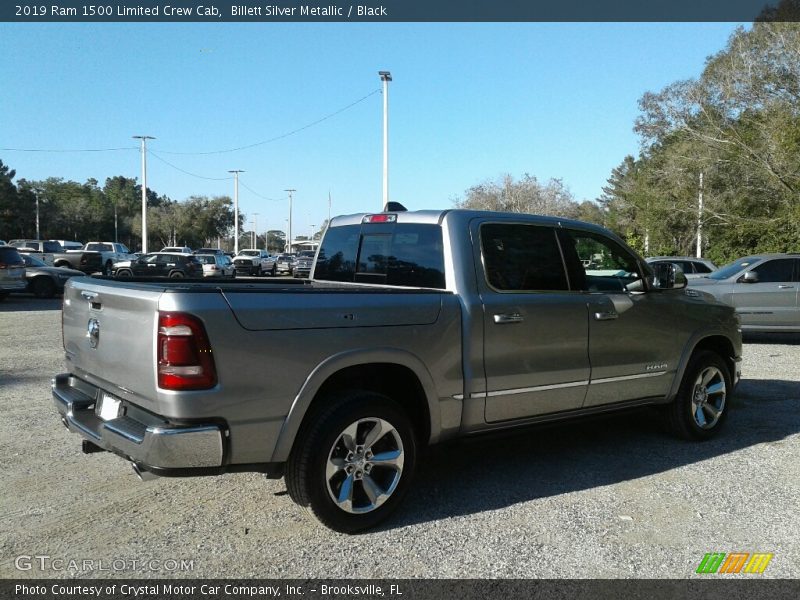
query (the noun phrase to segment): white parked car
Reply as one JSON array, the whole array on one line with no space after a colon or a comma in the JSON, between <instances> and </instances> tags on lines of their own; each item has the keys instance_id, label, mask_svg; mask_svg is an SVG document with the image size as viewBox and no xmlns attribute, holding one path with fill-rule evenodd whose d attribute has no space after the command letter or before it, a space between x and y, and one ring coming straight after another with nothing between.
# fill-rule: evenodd
<instances>
[{"instance_id":1,"label":"white parked car","mask_svg":"<svg viewBox=\"0 0 800 600\"><path fill-rule=\"evenodd\" d=\"M198 254L194 256L203 264L203 277L228 277L235 278L236 274L236 270L231 259L227 255L221 254Z\"/></svg>"},{"instance_id":2,"label":"white parked car","mask_svg":"<svg viewBox=\"0 0 800 600\"><path fill-rule=\"evenodd\" d=\"M165 247L159 252L166 253L173 253L192 254L193 252L191 248L185 246L181 247Z\"/></svg>"}]
</instances>

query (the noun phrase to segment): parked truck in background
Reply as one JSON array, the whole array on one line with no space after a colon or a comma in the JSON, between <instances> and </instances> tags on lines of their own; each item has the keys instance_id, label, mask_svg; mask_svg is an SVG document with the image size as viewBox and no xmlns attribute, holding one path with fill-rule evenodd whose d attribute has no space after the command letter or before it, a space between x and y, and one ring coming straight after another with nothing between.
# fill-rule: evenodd
<instances>
[{"instance_id":1,"label":"parked truck in background","mask_svg":"<svg viewBox=\"0 0 800 600\"><path fill-rule=\"evenodd\" d=\"M309 282L282 281L198 283L140 282L79 278L66 283L62 327L67 371L53 379L52 394L64 425L84 438L84 451L109 450L129 461L141 476L189 476L253 470L285 479L290 497L335 531L352 532L376 525L391 514L413 488L417 458L422 447L460 436L471 436L652 404L675 433L692 441L711 438L725 422L741 359L741 336L734 310L699 292L687 291L684 276L669 263L652 269L617 237L597 226L566 219L458 210L354 214L333 219L322 240Z\"/></svg>"}]
</instances>

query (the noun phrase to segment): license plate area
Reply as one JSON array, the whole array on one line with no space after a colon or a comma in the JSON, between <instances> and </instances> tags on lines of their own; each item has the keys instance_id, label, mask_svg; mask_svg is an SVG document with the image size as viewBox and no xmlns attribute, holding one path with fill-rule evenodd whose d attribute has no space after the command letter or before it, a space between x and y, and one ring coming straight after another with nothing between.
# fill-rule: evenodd
<instances>
[{"instance_id":1,"label":"license plate area","mask_svg":"<svg viewBox=\"0 0 800 600\"><path fill-rule=\"evenodd\" d=\"M95 411L97 416L104 421L108 421L118 418L124 414L121 400L106 393L103 393L97 403Z\"/></svg>"}]
</instances>

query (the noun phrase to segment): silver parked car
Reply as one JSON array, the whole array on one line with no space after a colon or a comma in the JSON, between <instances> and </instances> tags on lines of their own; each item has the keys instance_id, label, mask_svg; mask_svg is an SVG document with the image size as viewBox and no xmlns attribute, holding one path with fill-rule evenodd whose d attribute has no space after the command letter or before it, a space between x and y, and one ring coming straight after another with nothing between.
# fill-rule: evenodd
<instances>
[{"instance_id":1,"label":"silver parked car","mask_svg":"<svg viewBox=\"0 0 800 600\"><path fill-rule=\"evenodd\" d=\"M646 262L651 265L662 263L669 263L678 265L688 279L703 277L717 270L716 265L710 260L703 258L679 256L657 256L648 258L647 257Z\"/></svg>"},{"instance_id":2,"label":"silver parked car","mask_svg":"<svg viewBox=\"0 0 800 600\"><path fill-rule=\"evenodd\" d=\"M11 291L24 291L26 287L25 272L25 264L22 257L14 246L4 245L0 247L0 301L4 300Z\"/></svg>"},{"instance_id":3,"label":"silver parked car","mask_svg":"<svg viewBox=\"0 0 800 600\"><path fill-rule=\"evenodd\" d=\"M798 290L800 286L800 254L761 254L741 258L700 279L692 279L689 283L690 287L712 294L716 299L734 307L741 320L742 330L782 332L800 331L800 306L798 306Z\"/></svg>"},{"instance_id":4,"label":"silver parked car","mask_svg":"<svg viewBox=\"0 0 800 600\"><path fill-rule=\"evenodd\" d=\"M217 254L195 254L196 259L203 265L203 277L226 277L235 278L236 274L236 270L234 265L230 258L226 255L221 253Z\"/></svg>"}]
</instances>

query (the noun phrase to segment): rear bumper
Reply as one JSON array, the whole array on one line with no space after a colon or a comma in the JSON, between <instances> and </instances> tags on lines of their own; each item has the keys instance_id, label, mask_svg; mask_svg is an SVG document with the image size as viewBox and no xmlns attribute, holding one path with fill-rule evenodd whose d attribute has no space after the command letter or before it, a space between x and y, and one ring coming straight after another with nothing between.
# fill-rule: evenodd
<instances>
[{"instance_id":1,"label":"rear bumper","mask_svg":"<svg viewBox=\"0 0 800 600\"><path fill-rule=\"evenodd\" d=\"M69 374L60 374L52 380L52 396L63 423L72 433L77 433L100 448L117 454L137 464L141 469L149 471L215 468L223 466L223 428L216 424L193 424L189 426L169 425L166 421L146 423L142 420L126 415L105 421L95 414L95 406L103 391Z\"/></svg>"}]
</instances>

